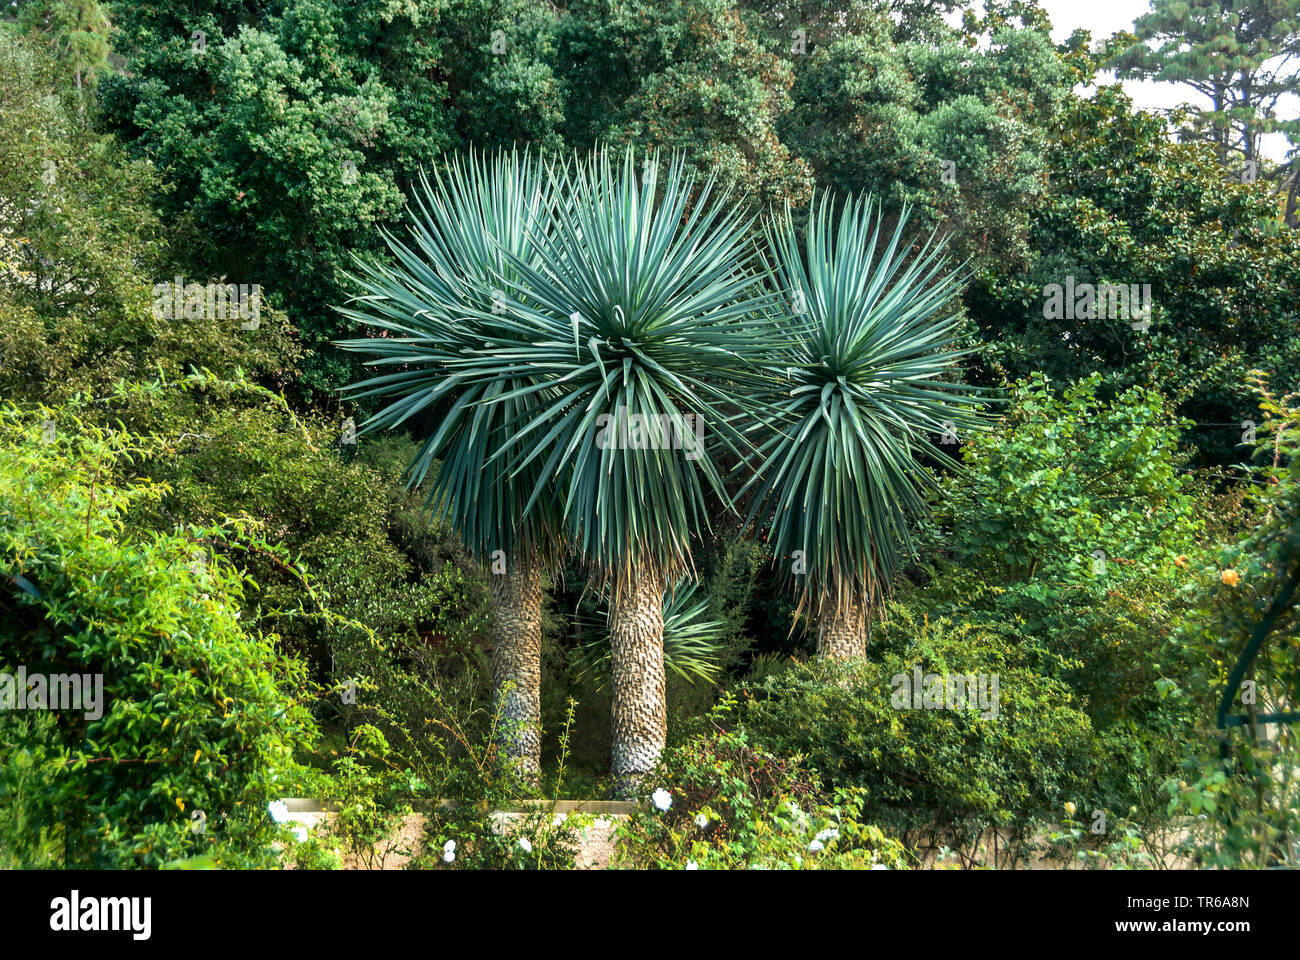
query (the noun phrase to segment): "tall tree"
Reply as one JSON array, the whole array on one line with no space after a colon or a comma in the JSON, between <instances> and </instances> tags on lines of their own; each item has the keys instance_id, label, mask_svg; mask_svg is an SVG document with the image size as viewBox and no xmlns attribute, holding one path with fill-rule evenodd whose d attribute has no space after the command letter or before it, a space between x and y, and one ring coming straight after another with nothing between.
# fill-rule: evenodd
<instances>
[{"instance_id":1,"label":"tall tree","mask_svg":"<svg viewBox=\"0 0 1300 960\"><path fill-rule=\"evenodd\" d=\"M1300 75L1295 62L1300 53L1300 0L1151 0L1151 11L1135 19L1132 41L1123 44L1111 61L1120 77L1136 77L1186 84L1210 99L1210 109L1199 111L1222 164L1238 158L1247 165L1259 163L1260 137L1269 131L1300 131L1300 120L1281 120L1275 108L1283 96L1300 94Z\"/></svg>"},{"instance_id":2,"label":"tall tree","mask_svg":"<svg viewBox=\"0 0 1300 960\"><path fill-rule=\"evenodd\" d=\"M102 5L96 0L18 0L17 17L20 28L43 37L50 43L60 64L70 73L79 92L83 89L83 80L92 77L107 64L109 49L108 38L111 26Z\"/></svg>"},{"instance_id":3,"label":"tall tree","mask_svg":"<svg viewBox=\"0 0 1300 960\"><path fill-rule=\"evenodd\" d=\"M164 270L167 234L150 202L160 185L158 175L146 162L132 161L114 139L94 129L95 115L72 90L62 66L53 60L48 46L34 38L0 26L0 233L7 249L0 280L0 393L42 398L46 403L79 391L93 389L153 365L156 355L142 363L145 342L168 333L149 311L151 272ZM211 332L211 339L230 341L229 332Z\"/></svg>"},{"instance_id":4,"label":"tall tree","mask_svg":"<svg viewBox=\"0 0 1300 960\"><path fill-rule=\"evenodd\" d=\"M699 187L687 173L684 157L662 165L657 156L639 157L629 148L620 159L599 151L558 176L558 224L536 268L512 257L521 277L506 313L519 320L495 338L493 351L466 354L450 365L466 382L508 376L544 378L544 382L500 396L502 404L554 390L519 417L512 437L528 453L513 460L516 472L544 463L530 500L559 495L568 539L598 585L608 591L612 689L613 773L619 795L634 794L666 743L663 599L669 585L692 568L692 539L708 528L710 514L730 505L719 458L743 442L731 419L752 384L762 379L758 369L776 334L758 320L768 301L744 234L744 216L717 196L711 181Z\"/></svg>"},{"instance_id":5,"label":"tall tree","mask_svg":"<svg viewBox=\"0 0 1300 960\"><path fill-rule=\"evenodd\" d=\"M768 437L760 446L752 485L757 493L749 515L763 520L774 555L785 559L781 577L799 592L802 606L817 621L818 655L839 660L866 655L866 617L906 557L912 519L925 511L924 489L934 483L922 461L954 465L938 444L975 424L970 388L954 380L955 368L963 353L955 333L958 321L952 310L963 277L948 270L942 242L933 238L914 252L904 241L906 213L881 249L884 232L879 205L867 194L846 201L836 217L832 197L825 194L811 207L803 250L789 208L766 231L775 263L774 278L793 311L800 335L788 351L772 359L787 375L783 391L769 398Z\"/></svg>"},{"instance_id":6,"label":"tall tree","mask_svg":"<svg viewBox=\"0 0 1300 960\"><path fill-rule=\"evenodd\" d=\"M1065 383L1101 370L1110 390L1146 383L1186 394L1179 412L1207 426L1196 429L1195 442L1207 458L1223 464L1240 462L1240 422L1253 418L1253 400L1245 385L1250 369L1266 370L1283 390L1300 388L1300 236L1280 224L1276 200L1262 189L1225 176L1208 143L1171 143L1163 118L1136 109L1118 85L1102 87L1090 98L1072 98L1056 132L1057 146L1049 153L1049 187L1031 214L1029 270L991 264L972 283L965 300L987 343L980 360L997 376L1017 379L1038 371ZM1149 285L1149 325L1112 310L1052 312L1045 308L1048 286L1070 284Z\"/></svg>"},{"instance_id":7,"label":"tall tree","mask_svg":"<svg viewBox=\"0 0 1300 960\"><path fill-rule=\"evenodd\" d=\"M788 57L795 76L791 107L776 127L789 147L812 166L820 184L846 193L872 192L892 215L908 204L921 228L941 227L952 232L957 253L987 262L1014 263L1024 260L1031 208L1043 191L1048 135L1071 81L1045 30L996 21L971 25L969 34L953 28L924 42L895 42L892 19L865 20L853 32L832 34L805 54Z\"/></svg>"},{"instance_id":8,"label":"tall tree","mask_svg":"<svg viewBox=\"0 0 1300 960\"><path fill-rule=\"evenodd\" d=\"M422 164L456 147L508 145L517 140L558 145L559 100L547 61L555 16L541 0L416 0L395 4L293 0L268 5L247 0L180 0L166 5L124 4L117 10L117 48L128 60L125 74L108 76L100 86L111 126L136 153L152 160L176 189L158 198L168 220L195 225L191 270L262 284L266 302L287 310L312 352L303 363L302 394L323 397L358 373L351 359L328 345L343 332L324 304L341 302L349 293L344 271L350 252L385 255L379 228L396 226Z\"/></svg>"},{"instance_id":9,"label":"tall tree","mask_svg":"<svg viewBox=\"0 0 1300 960\"><path fill-rule=\"evenodd\" d=\"M566 100L565 132L569 142L582 150L601 142L613 146L633 145L640 150L679 150L701 168L716 171L720 181L770 201L805 200L812 187L812 172L775 133L776 121L790 107L789 90L793 78L787 63L763 46L760 36L749 29L731 0L579 0L571 5L560 32L559 57Z\"/></svg>"},{"instance_id":10,"label":"tall tree","mask_svg":"<svg viewBox=\"0 0 1300 960\"><path fill-rule=\"evenodd\" d=\"M551 388L538 371L495 364L495 340L516 333L516 323L505 315L506 288L517 301L532 302L520 277L538 267L555 218L548 168L536 158L504 153L451 161L419 189L409 245L389 237L396 267L365 261L355 281L361 293L341 314L379 331L379 336L341 342L345 349L376 357L367 364L387 372L347 389L353 398L375 397L387 403L363 425L363 431L423 424L423 442L407 473L413 486L421 483L439 460L428 498L443 516L449 516L465 542L488 565L493 603L493 675L501 741L507 757L526 781L536 783L540 774L541 604L544 572L560 554L560 516L553 498L534 495L541 464L515 472L511 465L519 452L513 424L534 414L534 407L547 401ZM488 375L464 380L454 367L467 354L487 361Z\"/></svg>"}]
</instances>

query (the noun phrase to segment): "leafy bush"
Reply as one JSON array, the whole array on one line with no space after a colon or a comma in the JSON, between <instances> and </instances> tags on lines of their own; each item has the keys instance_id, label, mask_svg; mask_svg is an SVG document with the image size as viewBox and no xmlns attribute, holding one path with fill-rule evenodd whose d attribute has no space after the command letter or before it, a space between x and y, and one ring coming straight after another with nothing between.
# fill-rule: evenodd
<instances>
[{"instance_id":1,"label":"leafy bush","mask_svg":"<svg viewBox=\"0 0 1300 960\"><path fill-rule=\"evenodd\" d=\"M1181 677L1171 635L1190 602L1186 588L1207 550L1207 523L1215 514L1208 486L1187 473L1179 441L1180 422L1167 400L1151 390L1131 388L1109 402L1098 398L1104 381L1096 374L1056 392L1045 378L1037 375L1015 385L1005 420L986 433L970 437L963 449L964 474L948 478L937 497L925 584L903 589L899 600L915 612L980 624L1023 637L1021 642L1050 653L1042 667L1072 690L1075 706L1092 720L1090 788L1074 800L1115 815L1137 805L1137 821L1164 820L1165 799L1158 786L1175 768L1191 722L1185 707L1160 695L1156 681Z\"/></svg>"},{"instance_id":2,"label":"leafy bush","mask_svg":"<svg viewBox=\"0 0 1300 960\"><path fill-rule=\"evenodd\" d=\"M0 794L22 797L23 823L49 830L61 847L60 865L87 867L157 867L174 860L204 855L220 866L268 866L276 862L272 844L281 834L266 812L269 801L290 791L303 772L293 753L311 747L316 731L304 702L313 693L301 664L280 654L274 638L239 618L247 582L221 553L229 541L223 529L133 536L122 533L126 513L163 492L149 481L122 482L118 476L143 449L131 435L84 426L70 416L25 414L10 406L0 408L0 610L0 659L5 673L78 674L103 678L100 708L52 710L53 722L25 723L17 712L0 716Z\"/></svg>"},{"instance_id":3,"label":"leafy bush","mask_svg":"<svg viewBox=\"0 0 1300 960\"><path fill-rule=\"evenodd\" d=\"M857 789L836 790L824 795L795 758L779 757L751 743L745 730L727 730L719 724L736 704L725 698L711 713L709 728L666 750L653 777L644 786L650 810L633 816L618 829L618 862L635 868L688 869L862 869L905 865L904 847L861 819L865 795Z\"/></svg>"},{"instance_id":4,"label":"leafy bush","mask_svg":"<svg viewBox=\"0 0 1300 960\"><path fill-rule=\"evenodd\" d=\"M919 618L897 605L872 638L870 659L837 664L820 661L794 665L743 690L736 720L748 735L780 756L803 755L824 790L853 787L862 791L862 815L911 846L970 845L989 828L1008 828L1023 840L1032 833L1033 819L1054 811L1087 782L1091 724L1068 687L1051 675L1060 665L1007 628ZM969 709L900 709L896 704L904 683L911 685L918 669L922 676L984 675L989 703L968 701Z\"/></svg>"},{"instance_id":5,"label":"leafy bush","mask_svg":"<svg viewBox=\"0 0 1300 960\"><path fill-rule=\"evenodd\" d=\"M59 824L45 821L45 802L41 795L46 785L44 765L48 755L47 745L53 740L54 719L48 714L37 714L30 718L15 719L9 714L0 719L0 799L0 869L53 869L61 866L63 859L63 831Z\"/></svg>"},{"instance_id":6,"label":"leafy bush","mask_svg":"<svg viewBox=\"0 0 1300 960\"><path fill-rule=\"evenodd\" d=\"M400 769L390 759L391 749L381 731L374 727L362 724L353 731L347 754L334 760L332 775L321 784L335 803L335 813L327 829L316 838L324 845L337 840L341 853L346 852L365 869L381 868L390 853L410 853L397 848L400 828L405 817L412 812L410 798L422 785L406 771ZM311 861L302 865L319 866Z\"/></svg>"},{"instance_id":7,"label":"leafy bush","mask_svg":"<svg viewBox=\"0 0 1300 960\"><path fill-rule=\"evenodd\" d=\"M1179 775L1164 782L1170 815L1191 817L1187 851L1199 865L1225 868L1296 866L1300 861L1300 780L1297 776L1300 733L1295 723L1266 724L1257 719L1264 714L1293 711L1300 698L1300 658L1295 638L1300 634L1300 408L1296 394L1277 396L1264 379L1256 379L1264 421L1256 453L1265 461L1254 471L1253 522L1235 541L1227 542L1208 563L1200 564L1186 590L1193 604L1175 634L1183 669L1162 680L1164 696L1190 711L1197 721L1193 735L1182 740L1186 757ZM1225 692L1228 696L1226 715L1244 718L1244 724L1217 730L1217 717ZM1240 677L1231 672L1254 643L1258 650Z\"/></svg>"},{"instance_id":8,"label":"leafy bush","mask_svg":"<svg viewBox=\"0 0 1300 960\"><path fill-rule=\"evenodd\" d=\"M318 721L378 724L400 754L423 742L422 725L429 709L420 683L461 668L460 652L472 658L479 636L486 632L486 585L446 524L430 522L417 491L404 491L397 481L409 454L400 440L348 445L346 432L317 416L296 414L279 395L241 378L226 380L205 370L179 379L118 386L94 402L78 401L74 406L102 422L113 414L161 439L137 458L136 469L166 486L159 496L131 513L127 526L142 534L180 524L207 527L235 517L243 528L275 542L311 572L311 588L277 553L248 549L230 557L251 583L243 598L245 616L258 616L277 631L284 648L307 659L316 680L334 683L365 678L370 684L361 715L333 697L316 703ZM398 730L402 724L417 732L413 738Z\"/></svg>"},{"instance_id":9,"label":"leafy bush","mask_svg":"<svg viewBox=\"0 0 1300 960\"><path fill-rule=\"evenodd\" d=\"M1100 373L1066 386L1058 396L1045 376L1037 374L1013 386L1007 417L990 432L971 435L961 449L965 474L948 478L935 506L941 547L965 567L976 563L989 582L1038 581L1045 590L1059 580L1077 581L1090 574L1110 581L1146 575L1153 564L1172 559L1194 538L1199 526L1191 479L1179 471L1186 458L1178 454L1179 422L1166 399L1153 391L1133 387L1109 403L1099 399Z\"/></svg>"},{"instance_id":10,"label":"leafy bush","mask_svg":"<svg viewBox=\"0 0 1300 960\"><path fill-rule=\"evenodd\" d=\"M401 718L387 717L398 736L410 737L413 729L428 740L417 748L407 740L393 748L381 728L363 722L354 726L343 756L336 757L314 782L334 813L327 825L294 845L289 854L300 869L337 869L345 858L363 869L383 869L390 854L410 856L406 869L568 869L574 866L579 832L591 819L582 814L556 815L555 802L530 802L523 814L506 813L536 792L503 767L501 749L493 730L501 718L483 710L484 696L468 697L445 679L427 691L432 701L425 709L425 724L402 726ZM561 738L559 765L552 787L552 798L559 797L565 781L569 734L574 705L571 700ZM418 810L424 817L423 833L413 846L407 847L401 832L406 817Z\"/></svg>"},{"instance_id":11,"label":"leafy bush","mask_svg":"<svg viewBox=\"0 0 1300 960\"><path fill-rule=\"evenodd\" d=\"M536 808L518 816L510 816L488 809L488 805L480 804L473 808L440 817L427 831L426 854L411 864L411 869L437 869L544 870L573 869L577 853L580 830L592 820L589 816L578 814L559 815L545 807Z\"/></svg>"},{"instance_id":12,"label":"leafy bush","mask_svg":"<svg viewBox=\"0 0 1300 960\"><path fill-rule=\"evenodd\" d=\"M494 714L488 730L474 738L453 714L447 714L441 725L444 741L460 749L444 752L444 763L433 773L440 798L453 801L431 809L425 826L425 852L409 865L414 869L570 869L574 866L580 830L591 823L591 818L582 814L557 815L555 800L562 796L569 754L570 734L577 704L570 699L560 737L558 763L549 804L534 804L521 817L504 814L529 790L502 762L502 749L493 729L501 718Z\"/></svg>"}]
</instances>

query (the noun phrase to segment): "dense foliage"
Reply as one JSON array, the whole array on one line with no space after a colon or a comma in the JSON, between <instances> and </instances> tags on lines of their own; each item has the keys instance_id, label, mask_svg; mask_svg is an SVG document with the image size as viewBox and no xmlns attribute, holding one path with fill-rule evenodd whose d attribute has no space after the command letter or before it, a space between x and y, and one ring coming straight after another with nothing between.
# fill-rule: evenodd
<instances>
[{"instance_id":1,"label":"dense foliage","mask_svg":"<svg viewBox=\"0 0 1300 960\"><path fill-rule=\"evenodd\" d=\"M627 571L646 558L676 589L645 609L665 619L667 748L615 843L622 866L676 868L845 868L1011 864L1051 855L1098 865L1295 866L1300 832L1293 725L1259 720L1299 699L1300 276L1293 161L1240 170L1278 121L1255 89L1171 119L1136 109L1118 86L1089 86L1107 63L1204 85L1261 73L1260 49L1295 49L1293 3L1275 3L1256 46L1226 67L1210 53L1227 40L1217 17L1161 0L1136 32L1166 45L1139 52L1133 35L1052 43L1046 16L1033 0L846 0L820 6L776 0L410 0L406 2L186 0L171 5L21 0L0 22L0 673L103 675L103 711L0 709L0 866L371 866L405 816L443 798L406 854L417 869L570 867L586 822L534 806L507 825L490 813L531 798L604 797L611 787L612 618ZM542 779L522 784L501 769L492 686L491 543L531 498L541 520L526 533L549 559L539 617ZM795 549L836 556L871 598L866 655L844 665L819 662L791 583ZM677 423L705 411L705 447L634 459L599 449L593 427L631 404ZM260 284L258 319L158 312L159 284ZM877 293L882 260L904 278L875 324L809 324L795 293L824 321L836 291ZM487 231L467 158L539 177ZM1052 289L1146 288L1148 312L1053 308ZM301 793L337 800L334 826L294 840L277 799ZM785 436L784 515L762 509L781 478L762 467L763 429L801 415L808 433ZM407 389L367 432L385 391L345 393L366 353ZM825 256L834 223L872 195L881 244L849 229L845 257ZM960 273L926 272L930 236L965 263ZM421 211L437 186L458 181L464 205ZM954 677L976 680L975 701L946 702ZM421 259L437 265L416 286L393 279ZM525 413L481 427L503 395ZM853 463L832 483L815 453ZM900 329L929 335L898 354ZM845 503L876 522L848 523Z\"/></svg>"},{"instance_id":2,"label":"dense foliage","mask_svg":"<svg viewBox=\"0 0 1300 960\"><path fill-rule=\"evenodd\" d=\"M4 749L0 789L9 819L40 825L39 831L6 830L6 857L23 864L29 843L51 844L51 865L89 867L157 866L200 855L221 866L263 866L275 862L271 845L280 832L266 811L268 802L293 789L303 776L294 753L313 744L316 729L305 701L312 695L303 663L281 656L274 638L240 619L246 581L226 556L240 532L216 529L136 536L122 535L124 515L162 491L149 481L123 483L117 478L140 447L127 435L89 428L71 418L43 421L7 406L0 414L5 450L0 466L0 568L6 588L0 596L0 654L7 679L21 670L48 678L48 712L18 713L12 705L16 696L33 709L32 693L9 682L9 702L0 718ZM59 676L79 677L80 696L55 696Z\"/></svg>"}]
</instances>

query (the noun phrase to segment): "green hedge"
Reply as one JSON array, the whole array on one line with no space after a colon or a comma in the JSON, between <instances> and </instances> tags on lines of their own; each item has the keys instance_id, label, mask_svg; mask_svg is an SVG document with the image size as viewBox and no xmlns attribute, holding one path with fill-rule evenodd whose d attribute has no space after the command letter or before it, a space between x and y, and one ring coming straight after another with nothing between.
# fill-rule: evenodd
<instances>
[{"instance_id":1,"label":"green hedge","mask_svg":"<svg viewBox=\"0 0 1300 960\"><path fill-rule=\"evenodd\" d=\"M316 731L303 700L312 695L303 666L278 654L275 637L262 635L240 620L244 581L221 553L231 545L221 530L132 535L123 531L123 518L135 504L156 498L162 490L150 482L121 480L141 444L127 433L85 427L70 416L0 409L0 673L102 675L102 708L0 712L0 809L0 858L12 866L55 865L100 868L155 867L192 856L217 866L271 866L281 832L268 815L267 803L300 787L294 751L313 743Z\"/></svg>"}]
</instances>

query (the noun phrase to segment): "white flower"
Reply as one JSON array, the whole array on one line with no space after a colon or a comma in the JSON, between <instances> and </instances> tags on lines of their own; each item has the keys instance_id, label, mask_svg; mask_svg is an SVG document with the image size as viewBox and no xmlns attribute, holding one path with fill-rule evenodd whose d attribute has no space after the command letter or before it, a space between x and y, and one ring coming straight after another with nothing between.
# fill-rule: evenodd
<instances>
[{"instance_id":1,"label":"white flower","mask_svg":"<svg viewBox=\"0 0 1300 960\"><path fill-rule=\"evenodd\" d=\"M652 800L656 808L661 811L666 811L671 807L672 801L671 793L662 788L658 788L652 795Z\"/></svg>"},{"instance_id":2,"label":"white flower","mask_svg":"<svg viewBox=\"0 0 1300 960\"><path fill-rule=\"evenodd\" d=\"M692 860L688 860L685 866L685 870L691 871L698 870L698 865L696 861Z\"/></svg>"},{"instance_id":3,"label":"white flower","mask_svg":"<svg viewBox=\"0 0 1300 960\"><path fill-rule=\"evenodd\" d=\"M709 821L706 815L701 813L696 816L694 822L701 830L707 827Z\"/></svg>"},{"instance_id":4,"label":"white flower","mask_svg":"<svg viewBox=\"0 0 1300 960\"><path fill-rule=\"evenodd\" d=\"M561 814L556 814L553 820L552 825L557 828L563 825L565 819L565 815Z\"/></svg>"},{"instance_id":5,"label":"white flower","mask_svg":"<svg viewBox=\"0 0 1300 960\"><path fill-rule=\"evenodd\" d=\"M871 870L887 870L889 869L886 865L882 864L874 864L871 868Z\"/></svg>"},{"instance_id":6,"label":"white flower","mask_svg":"<svg viewBox=\"0 0 1300 960\"><path fill-rule=\"evenodd\" d=\"M448 840L444 845L442 858L444 863L452 863L455 859L455 852L456 844L454 840Z\"/></svg>"},{"instance_id":7,"label":"white flower","mask_svg":"<svg viewBox=\"0 0 1300 960\"><path fill-rule=\"evenodd\" d=\"M268 803L268 810L274 822L279 823L286 823L290 818L287 803L281 799Z\"/></svg>"},{"instance_id":8,"label":"white flower","mask_svg":"<svg viewBox=\"0 0 1300 960\"><path fill-rule=\"evenodd\" d=\"M526 853L531 853L533 849L531 842L527 837L521 837L518 842L521 849Z\"/></svg>"},{"instance_id":9,"label":"white flower","mask_svg":"<svg viewBox=\"0 0 1300 960\"><path fill-rule=\"evenodd\" d=\"M304 826L292 828L292 833L298 843L305 843L308 838L308 829Z\"/></svg>"},{"instance_id":10,"label":"white flower","mask_svg":"<svg viewBox=\"0 0 1300 960\"><path fill-rule=\"evenodd\" d=\"M827 842L839 839L839 833L837 829L828 827L816 834L815 841L820 842Z\"/></svg>"},{"instance_id":11,"label":"white flower","mask_svg":"<svg viewBox=\"0 0 1300 960\"><path fill-rule=\"evenodd\" d=\"M815 839L809 844L808 851L814 853L822 851L824 848L822 841Z\"/></svg>"}]
</instances>

